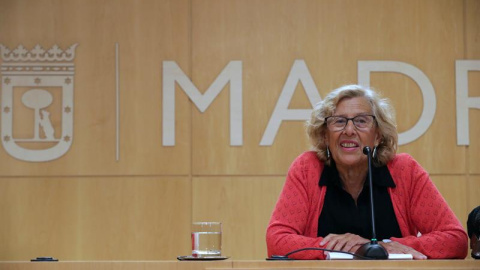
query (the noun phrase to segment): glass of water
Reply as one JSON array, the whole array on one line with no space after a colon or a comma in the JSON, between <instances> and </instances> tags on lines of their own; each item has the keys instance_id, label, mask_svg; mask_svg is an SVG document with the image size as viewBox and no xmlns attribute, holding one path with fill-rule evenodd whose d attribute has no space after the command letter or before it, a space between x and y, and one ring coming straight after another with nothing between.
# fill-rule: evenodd
<instances>
[{"instance_id":1,"label":"glass of water","mask_svg":"<svg viewBox=\"0 0 480 270\"><path fill-rule=\"evenodd\" d=\"M196 222L192 224L191 240L192 238L192 257L202 257L221 256L222 228L222 223L218 222Z\"/></svg>"}]
</instances>

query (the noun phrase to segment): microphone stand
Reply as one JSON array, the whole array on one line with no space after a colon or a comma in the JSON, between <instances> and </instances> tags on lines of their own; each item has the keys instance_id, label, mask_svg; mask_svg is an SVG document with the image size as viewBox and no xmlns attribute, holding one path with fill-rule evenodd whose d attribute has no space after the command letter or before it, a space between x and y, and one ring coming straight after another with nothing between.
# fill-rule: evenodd
<instances>
[{"instance_id":1,"label":"microphone stand","mask_svg":"<svg viewBox=\"0 0 480 270\"><path fill-rule=\"evenodd\" d=\"M384 248L384 247L378 244L376 237L375 221L374 212L373 187L372 177L371 160L371 153L370 155L371 149L367 146L363 148L363 152L368 158L368 177L370 188L369 187L370 197L371 212L372 234L372 238L370 242L363 245L354 253L360 256L366 257L369 259L373 259L377 260L384 259L388 259L388 252Z\"/></svg>"}]
</instances>

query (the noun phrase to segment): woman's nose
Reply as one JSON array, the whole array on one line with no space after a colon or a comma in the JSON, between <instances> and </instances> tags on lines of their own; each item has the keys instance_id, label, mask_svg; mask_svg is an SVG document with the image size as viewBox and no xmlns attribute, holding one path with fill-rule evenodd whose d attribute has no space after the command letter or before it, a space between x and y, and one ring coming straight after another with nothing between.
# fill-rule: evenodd
<instances>
[{"instance_id":1,"label":"woman's nose","mask_svg":"<svg viewBox=\"0 0 480 270\"><path fill-rule=\"evenodd\" d=\"M347 123L344 130L346 135L353 135L355 130L355 127L352 119L348 119L347 122Z\"/></svg>"}]
</instances>

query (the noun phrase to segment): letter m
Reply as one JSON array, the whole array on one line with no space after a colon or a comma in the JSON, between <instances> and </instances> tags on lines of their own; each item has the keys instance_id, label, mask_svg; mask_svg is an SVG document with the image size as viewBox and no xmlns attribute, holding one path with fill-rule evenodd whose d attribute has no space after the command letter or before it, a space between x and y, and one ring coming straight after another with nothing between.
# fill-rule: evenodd
<instances>
[{"instance_id":1,"label":"letter m","mask_svg":"<svg viewBox=\"0 0 480 270\"><path fill-rule=\"evenodd\" d=\"M163 61L163 124L163 146L175 146L175 81L177 83L202 113L207 109L212 102L230 81L230 144L234 146L239 146L243 145L242 108L242 61L230 61L203 95L200 92L191 81L174 61Z\"/></svg>"}]
</instances>

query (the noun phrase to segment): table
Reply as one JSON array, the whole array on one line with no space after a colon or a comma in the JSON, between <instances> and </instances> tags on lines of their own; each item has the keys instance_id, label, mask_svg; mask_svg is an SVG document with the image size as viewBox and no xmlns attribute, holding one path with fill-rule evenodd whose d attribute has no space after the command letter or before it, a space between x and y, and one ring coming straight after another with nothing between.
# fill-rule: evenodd
<instances>
[{"instance_id":1,"label":"table","mask_svg":"<svg viewBox=\"0 0 480 270\"><path fill-rule=\"evenodd\" d=\"M0 270L72 270L87 270L91 269L100 270L155 270L159 269L164 270L208 270L212 269L221 270L260 270L275 269L279 270L300 269L304 270L315 269L387 269L391 270L418 269L426 269L430 270L437 269L480 269L480 260L475 261L471 259L461 260L436 260L414 261L363 261L359 260L331 261L293 261L233 260L228 260L220 261L114 261L71 261L49 262L0 262Z\"/></svg>"}]
</instances>

